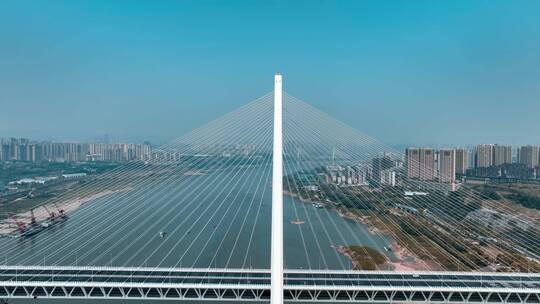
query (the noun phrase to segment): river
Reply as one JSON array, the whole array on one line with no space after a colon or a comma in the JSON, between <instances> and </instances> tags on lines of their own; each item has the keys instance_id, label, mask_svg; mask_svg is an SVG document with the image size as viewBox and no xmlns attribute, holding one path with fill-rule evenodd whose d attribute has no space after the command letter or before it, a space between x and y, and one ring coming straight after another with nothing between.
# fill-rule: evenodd
<instances>
[{"instance_id":1,"label":"river","mask_svg":"<svg viewBox=\"0 0 540 304\"><path fill-rule=\"evenodd\" d=\"M68 220L28 238L1 238L2 254L1 259L8 264L99 265L129 266L194 267L222 267L269 268L270 262L271 186L267 179L269 171L254 168L246 170L242 176L213 176L216 172L205 175L180 176L167 179L158 179L147 185L135 187L132 191L110 195L85 204L70 215ZM390 260L395 260L393 255L384 251L383 247L388 246L389 240L383 237L370 235L366 226L358 222L342 218L333 210L315 207L311 204L284 196L284 262L286 268L350 269L350 261L335 250L336 245L362 245L371 247L389 255ZM160 232L165 232L164 237L160 237Z\"/></svg>"}]
</instances>

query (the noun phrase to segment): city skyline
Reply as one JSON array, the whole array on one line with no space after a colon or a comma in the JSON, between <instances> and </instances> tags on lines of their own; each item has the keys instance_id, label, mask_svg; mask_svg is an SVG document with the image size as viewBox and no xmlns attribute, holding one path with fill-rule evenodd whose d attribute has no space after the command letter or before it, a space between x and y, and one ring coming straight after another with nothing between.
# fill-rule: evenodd
<instances>
[{"instance_id":1,"label":"city skyline","mask_svg":"<svg viewBox=\"0 0 540 304\"><path fill-rule=\"evenodd\" d=\"M329 181L339 184L340 182L357 185L389 185L393 187L399 184L402 173L413 180L434 181L452 185L452 192L458 189L454 187L464 181L459 178L493 178L535 180L540 176L540 146L530 144L514 147L510 145L490 144L479 144L471 148L457 147L434 148L430 147L407 147L403 153L396 150L384 152L381 156L355 163L353 170L349 165L347 178L340 180L334 175ZM141 144L109 141L108 137L105 142L68 142L40 141L24 138L0 138L0 162L23 162L38 163L104 161L117 162L142 161L162 161L175 162L181 159L182 153L173 149L168 151L160 148L155 149L148 143ZM250 155L252 146L247 142L245 149L240 146L220 153L227 158L234 153L241 155ZM340 165L334 164L336 151L332 148L332 163L327 165L329 171L339 171L343 169ZM401 172L404 164L405 171Z\"/></svg>"},{"instance_id":2,"label":"city skyline","mask_svg":"<svg viewBox=\"0 0 540 304\"><path fill-rule=\"evenodd\" d=\"M443 148L438 150L431 147L409 147L405 149L404 159L406 164L406 173L409 178L424 181L438 181L442 183L455 184L461 178L477 178L484 179L489 178L534 180L540 177L540 147L536 145L527 145L515 147L510 145L490 144L479 144L472 148L455 147L451 148Z\"/></svg>"},{"instance_id":3,"label":"city skyline","mask_svg":"<svg viewBox=\"0 0 540 304\"><path fill-rule=\"evenodd\" d=\"M0 4L0 35L5 39L0 54L0 135L46 139L85 141L110 134L133 141L166 142L255 98L260 92L269 91L268 76L279 70L290 79L285 89L358 129L391 145L472 145L480 142L518 145L539 142L533 133L540 109L537 71L540 65L537 10L540 4L531 1L507 2L499 1L481 2L459 1L440 3L420 2L353 2L340 6L331 2L271 2L247 5L241 1L218 5L167 2L154 5L136 2L128 10L120 3L83 2L79 3L60 2L44 4L33 2L7 2ZM280 14L279 23L272 17Z\"/></svg>"},{"instance_id":4,"label":"city skyline","mask_svg":"<svg viewBox=\"0 0 540 304\"><path fill-rule=\"evenodd\" d=\"M152 151L152 147L147 143L143 144L111 142L67 142L45 141L37 141L25 138L10 138L8 139L0 137L0 162L12 161L33 162L70 162L93 161L114 161L123 162L137 160L141 159Z\"/></svg>"}]
</instances>

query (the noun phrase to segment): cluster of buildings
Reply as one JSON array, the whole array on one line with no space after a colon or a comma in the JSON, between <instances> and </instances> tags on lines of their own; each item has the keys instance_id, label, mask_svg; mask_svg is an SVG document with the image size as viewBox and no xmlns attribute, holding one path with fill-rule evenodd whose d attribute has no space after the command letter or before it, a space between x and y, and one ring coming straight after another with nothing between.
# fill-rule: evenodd
<instances>
[{"instance_id":1,"label":"cluster of buildings","mask_svg":"<svg viewBox=\"0 0 540 304\"><path fill-rule=\"evenodd\" d=\"M451 183L455 182L456 175L457 171L463 174L468 167L468 151L464 149L446 149L436 150L432 148L408 148L405 153L406 161L407 176L410 178L425 181L438 181L447 183Z\"/></svg>"},{"instance_id":2,"label":"cluster of buildings","mask_svg":"<svg viewBox=\"0 0 540 304\"><path fill-rule=\"evenodd\" d=\"M496 177L526 179L535 179L540 177L540 167L539 169L540 158L539 147L530 145L522 146L516 149L514 155L512 146L507 145L487 144L481 144L472 149L459 148L443 149L438 150L431 148L415 148L413 147L406 149L406 173L409 178L425 181L437 181L445 183L454 183L457 177Z\"/></svg>"},{"instance_id":3,"label":"cluster of buildings","mask_svg":"<svg viewBox=\"0 0 540 304\"><path fill-rule=\"evenodd\" d=\"M82 172L80 173L63 174L59 176L49 176L41 177L29 178L25 178L18 180L9 182L7 186L21 185L36 184L40 184L42 185L47 183L51 181L57 180L59 178L72 180L70 179L77 179L82 178L87 176L87 173Z\"/></svg>"},{"instance_id":4,"label":"cluster of buildings","mask_svg":"<svg viewBox=\"0 0 540 304\"><path fill-rule=\"evenodd\" d=\"M149 144L117 143L74 143L66 142L34 141L23 138L15 138L3 139L0 139L0 161L9 161L40 162L44 161L51 162L68 162L97 161L120 162L141 159L146 155L150 153L152 149Z\"/></svg>"},{"instance_id":5,"label":"cluster of buildings","mask_svg":"<svg viewBox=\"0 0 540 304\"><path fill-rule=\"evenodd\" d=\"M463 148L451 148L437 149L426 147L421 148L411 147L406 150L404 158L388 154L374 158L368 163L347 166L333 164L327 165L324 176L325 182L343 186L372 186L370 187L405 185L416 185L418 189L428 188L454 191L459 188L459 182L464 178L483 178L518 179L540 179L540 147L531 145L522 146L516 149L509 145L487 144L481 144L471 149Z\"/></svg>"},{"instance_id":6,"label":"cluster of buildings","mask_svg":"<svg viewBox=\"0 0 540 304\"><path fill-rule=\"evenodd\" d=\"M369 185L368 180L369 171L369 167L357 165L358 166L350 166L330 165L326 165L326 171L325 178L326 182L339 185L354 185L358 186L363 185Z\"/></svg>"},{"instance_id":7,"label":"cluster of buildings","mask_svg":"<svg viewBox=\"0 0 540 304\"><path fill-rule=\"evenodd\" d=\"M344 166L332 164L326 166L326 171L325 178L326 182L342 186L372 186L376 187L381 186L396 186L400 180L400 174L403 170L403 163L401 159L393 157L389 154L385 154L380 157L373 158L369 164L350 166Z\"/></svg>"}]
</instances>

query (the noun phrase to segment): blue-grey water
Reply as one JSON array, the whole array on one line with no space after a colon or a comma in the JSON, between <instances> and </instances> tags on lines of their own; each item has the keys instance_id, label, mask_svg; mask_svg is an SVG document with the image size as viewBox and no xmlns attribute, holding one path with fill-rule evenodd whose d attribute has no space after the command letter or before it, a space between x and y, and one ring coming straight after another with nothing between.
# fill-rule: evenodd
<instances>
[{"instance_id":1,"label":"blue-grey water","mask_svg":"<svg viewBox=\"0 0 540 304\"><path fill-rule=\"evenodd\" d=\"M243 175L233 176L231 172L215 172L204 175L180 176L164 179L158 179L135 187L130 191L110 195L85 204L75 212L70 213L67 221L27 238L0 238L4 264L94 265L184 267L223 267L268 268L270 264L271 189L269 171L258 168L243 170ZM341 217L333 210L321 208L284 196L284 237L285 267L293 268L349 269L351 263L334 249L337 245L363 245L372 247L384 253L383 247L388 245L388 239L369 234L365 225ZM165 236L161 239L160 232L165 232ZM293 220L303 224L292 224Z\"/></svg>"}]
</instances>

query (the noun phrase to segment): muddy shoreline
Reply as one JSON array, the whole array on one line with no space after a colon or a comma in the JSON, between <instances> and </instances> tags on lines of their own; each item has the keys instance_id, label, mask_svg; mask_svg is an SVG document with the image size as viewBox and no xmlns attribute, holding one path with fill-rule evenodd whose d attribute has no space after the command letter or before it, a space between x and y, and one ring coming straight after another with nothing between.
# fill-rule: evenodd
<instances>
[{"instance_id":1,"label":"muddy shoreline","mask_svg":"<svg viewBox=\"0 0 540 304\"><path fill-rule=\"evenodd\" d=\"M34 208L34 215L37 222L41 222L47 220L49 216L47 209L54 213L58 213L57 208L64 210L65 214L69 215L71 213L77 210L85 204L90 202L113 194L131 191L133 188L122 188L124 189L112 190L106 190L86 196L45 203ZM11 236L16 235L17 229L16 221L20 221L28 223L31 216L31 210L17 213L4 220L0 221L0 237Z\"/></svg>"},{"instance_id":2,"label":"muddy shoreline","mask_svg":"<svg viewBox=\"0 0 540 304\"><path fill-rule=\"evenodd\" d=\"M370 235L383 235L392 238L391 243L391 248L396 258L395 262L388 260L383 264L378 266L377 268L383 270L407 271L432 270L433 267L429 266L426 262L420 259L403 246L399 245L397 241L388 233L374 226L369 220L370 216L364 216L358 215L342 207L335 207L339 205L331 202L320 200L312 200L301 198L295 193L285 190L284 189L284 194L297 200L303 203L307 203L311 204L316 203L321 204L325 208L331 209L344 219L352 220L367 226ZM338 246L335 248L338 252L346 257L351 263L353 270L359 267L358 263L354 258L349 246L354 246L358 244L349 244L345 246Z\"/></svg>"}]
</instances>

